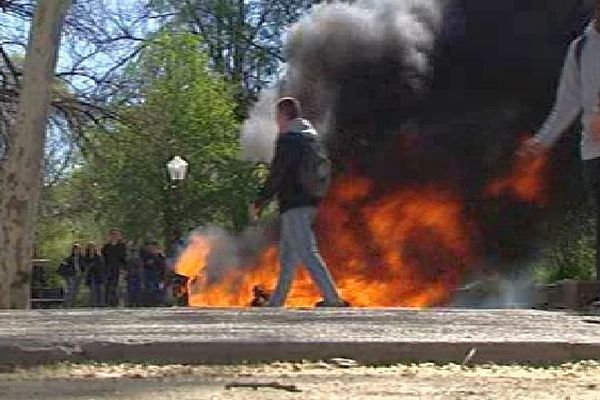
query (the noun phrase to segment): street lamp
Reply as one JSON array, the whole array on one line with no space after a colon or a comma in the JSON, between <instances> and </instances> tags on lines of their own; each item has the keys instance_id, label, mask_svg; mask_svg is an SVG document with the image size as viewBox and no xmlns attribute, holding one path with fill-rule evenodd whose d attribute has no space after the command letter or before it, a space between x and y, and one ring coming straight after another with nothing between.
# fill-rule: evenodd
<instances>
[{"instance_id":1,"label":"street lamp","mask_svg":"<svg viewBox=\"0 0 600 400\"><path fill-rule=\"evenodd\" d=\"M166 166L171 182L170 188L174 197L172 202L169 206L170 210L168 220L170 229L174 232L179 232L180 219L182 218L182 184L186 177L188 168L188 162L183 159L182 157L177 155L166 164ZM171 246L170 237L167 238L167 245Z\"/></svg>"},{"instance_id":2,"label":"street lamp","mask_svg":"<svg viewBox=\"0 0 600 400\"><path fill-rule=\"evenodd\" d=\"M183 158L179 156L175 156L174 158L167 163L167 169L169 173L170 179L174 182L184 181L187 173L188 163Z\"/></svg>"}]
</instances>

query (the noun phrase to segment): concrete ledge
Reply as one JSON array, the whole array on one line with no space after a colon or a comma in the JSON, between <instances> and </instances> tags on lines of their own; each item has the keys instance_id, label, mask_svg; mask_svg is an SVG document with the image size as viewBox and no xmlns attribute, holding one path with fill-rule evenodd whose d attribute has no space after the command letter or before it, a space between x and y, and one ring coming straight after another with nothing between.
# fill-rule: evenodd
<instances>
[{"instance_id":1,"label":"concrete ledge","mask_svg":"<svg viewBox=\"0 0 600 400\"><path fill-rule=\"evenodd\" d=\"M533 288L534 298L534 306L539 309L559 309L582 310L590 310L594 309L592 304L598 300L600 296L600 282L596 281L564 280L551 285L538 285Z\"/></svg>"},{"instance_id":2,"label":"concrete ledge","mask_svg":"<svg viewBox=\"0 0 600 400\"><path fill-rule=\"evenodd\" d=\"M244 310L140 309L139 310L19 311L0 311L0 364L35 364L62 361L142 362L203 364L272 361L320 360L337 357L351 358L364 363L384 363L417 362L461 363L472 348L478 349L470 363L513 363L554 364L587 359L600 359L600 319L559 313L519 310L469 310L463 309L413 310L392 309L378 310Z\"/></svg>"},{"instance_id":3,"label":"concrete ledge","mask_svg":"<svg viewBox=\"0 0 600 400\"><path fill-rule=\"evenodd\" d=\"M523 363L534 364L556 364L579 360L600 359L600 345L591 344L543 343L533 342L489 343L416 342L412 343L346 343L342 342L302 343L196 343L192 345L186 343L104 346L87 346L83 351L84 359L102 361L178 363L189 364L227 364L248 361L287 361L320 360L340 357L353 359L366 364L421 362L452 363L460 364L471 349L476 348L477 352L470 362L474 364L496 363L501 364Z\"/></svg>"},{"instance_id":4,"label":"concrete ledge","mask_svg":"<svg viewBox=\"0 0 600 400\"><path fill-rule=\"evenodd\" d=\"M557 364L581 360L600 359L600 344L547 343L539 342L472 343L432 342L398 343L346 343L342 342L326 343L192 343L181 342L173 343L120 344L100 343L91 343L80 349L70 349L62 347L50 348L25 348L14 346L0 346L0 364L34 365L58 362L123 362L169 364L228 364L246 362L321 360L340 357L353 359L366 364L427 362L460 364L471 349L475 348L477 352L469 364Z\"/></svg>"}]
</instances>

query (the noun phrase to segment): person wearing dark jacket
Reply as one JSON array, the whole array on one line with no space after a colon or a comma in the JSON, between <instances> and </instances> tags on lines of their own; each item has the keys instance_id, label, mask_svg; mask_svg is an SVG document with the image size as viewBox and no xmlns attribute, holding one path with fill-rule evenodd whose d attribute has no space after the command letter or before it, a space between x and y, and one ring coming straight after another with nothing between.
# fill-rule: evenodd
<instances>
[{"instance_id":1,"label":"person wearing dark jacket","mask_svg":"<svg viewBox=\"0 0 600 400\"><path fill-rule=\"evenodd\" d=\"M312 279L318 287L325 300L317 305L335 307L348 306L348 303L341 299L325 264L319 253L312 226L320 199L307 192L300 179L300 165L302 158L302 140L316 139L317 133L308 120L301 119L301 106L295 98L281 98L276 107L279 136L277 140L275 154L271 164L269 176L257 199L250 208L251 217L256 218L273 197L277 197L281 219L281 231L279 249L280 272L276 288L266 305L273 307L283 306L290 289L296 266L301 262L307 269Z\"/></svg>"},{"instance_id":2,"label":"person wearing dark jacket","mask_svg":"<svg viewBox=\"0 0 600 400\"><path fill-rule=\"evenodd\" d=\"M64 304L65 307L72 307L77 297L82 278L85 272L84 264L82 258L83 258L81 246L76 243L72 245L70 256L66 258L59 268L59 273L65 281L66 285Z\"/></svg>"},{"instance_id":3,"label":"person wearing dark jacket","mask_svg":"<svg viewBox=\"0 0 600 400\"><path fill-rule=\"evenodd\" d=\"M126 272L127 292L127 299L126 303L128 307L138 307L142 306L142 293L143 271L141 253L131 242L128 250L129 254L128 256Z\"/></svg>"},{"instance_id":4,"label":"person wearing dark jacket","mask_svg":"<svg viewBox=\"0 0 600 400\"><path fill-rule=\"evenodd\" d=\"M102 247L102 254L104 259L106 274L106 304L111 307L115 307L119 305L119 284L120 272L125 268L126 264L127 251L125 243L122 240L122 234L120 230L116 229L111 229L107 243Z\"/></svg>"},{"instance_id":5,"label":"person wearing dark jacket","mask_svg":"<svg viewBox=\"0 0 600 400\"><path fill-rule=\"evenodd\" d=\"M106 279L105 274L104 260L97 246L93 243L89 243L86 247L84 258L84 262L86 270L86 283L90 291L90 303L92 307L101 307L105 306L105 283Z\"/></svg>"},{"instance_id":6,"label":"person wearing dark jacket","mask_svg":"<svg viewBox=\"0 0 600 400\"><path fill-rule=\"evenodd\" d=\"M144 289L146 300L146 304L150 306L157 306L162 304L163 297L162 290L164 287L164 281L166 273L166 259L159 250L158 243L154 241L151 241L146 244L145 250L141 254L141 259L143 268L144 280Z\"/></svg>"}]
</instances>

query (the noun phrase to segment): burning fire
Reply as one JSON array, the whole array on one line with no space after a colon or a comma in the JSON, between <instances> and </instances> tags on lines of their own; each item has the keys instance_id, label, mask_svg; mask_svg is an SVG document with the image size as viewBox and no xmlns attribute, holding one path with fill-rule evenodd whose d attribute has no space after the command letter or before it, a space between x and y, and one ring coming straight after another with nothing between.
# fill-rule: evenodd
<instances>
[{"instance_id":1,"label":"burning fire","mask_svg":"<svg viewBox=\"0 0 600 400\"><path fill-rule=\"evenodd\" d=\"M449 193L432 188L418 188L402 190L370 200L371 184L367 179L340 179L322 206L317 224L320 247L343 297L354 306L367 307L405 306L420 307L443 304L447 301L461 274L472 261L468 225L464 221L461 202ZM177 272L191 278L189 290L189 304L193 306L244 306L249 304L253 286L261 284L274 289L279 272L276 246L267 247L256 264L231 269L217 283L207 283L203 278L212 243L210 238L195 236L178 261ZM298 275L287 302L287 306L311 306L321 298L305 270L299 267Z\"/></svg>"},{"instance_id":2,"label":"burning fire","mask_svg":"<svg viewBox=\"0 0 600 400\"><path fill-rule=\"evenodd\" d=\"M465 271L477 262L478 255L474 248L474 234L476 227L465 215L462 199L449 190L433 186L412 187L379 194L371 181L363 177L346 176L336 180L327 199L322 204L316 226L320 250L343 297L356 307L425 307L447 304ZM216 243L209 237L196 235L179 259L176 268L177 273L189 277L188 288L189 306L247 306L251 302L253 288L259 284L272 291L276 284L279 269L276 246L272 245L263 251L256 262L247 265L226 267L218 279L208 282L206 275L210 254ZM547 200L543 179L546 169L547 160L543 157L529 160L517 158L508 174L493 181L485 189L485 196L490 197L509 196L517 200L544 205ZM321 297L304 268L299 269L286 305L294 307L313 306Z\"/></svg>"},{"instance_id":3,"label":"burning fire","mask_svg":"<svg viewBox=\"0 0 600 400\"><path fill-rule=\"evenodd\" d=\"M515 157L512 168L509 174L493 181L489 184L486 190L486 194L491 197L509 196L519 201L531 203L541 206L545 206L549 200L545 180L540 178L546 176L548 165L548 156L544 154L533 158Z\"/></svg>"}]
</instances>

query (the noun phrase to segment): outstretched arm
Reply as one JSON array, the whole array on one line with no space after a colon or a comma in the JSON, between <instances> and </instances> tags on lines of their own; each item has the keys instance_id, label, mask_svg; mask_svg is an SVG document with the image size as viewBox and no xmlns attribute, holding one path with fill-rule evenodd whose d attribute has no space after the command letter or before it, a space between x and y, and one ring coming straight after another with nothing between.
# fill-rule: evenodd
<instances>
[{"instance_id":1,"label":"outstretched arm","mask_svg":"<svg viewBox=\"0 0 600 400\"><path fill-rule=\"evenodd\" d=\"M578 45L578 41L574 41L570 47L564 64L554 107L544 124L535 137L542 145L548 148L552 146L560 137L567 128L572 124L574 120L581 111L582 106L581 101L581 77L580 66L575 53Z\"/></svg>"}]
</instances>

